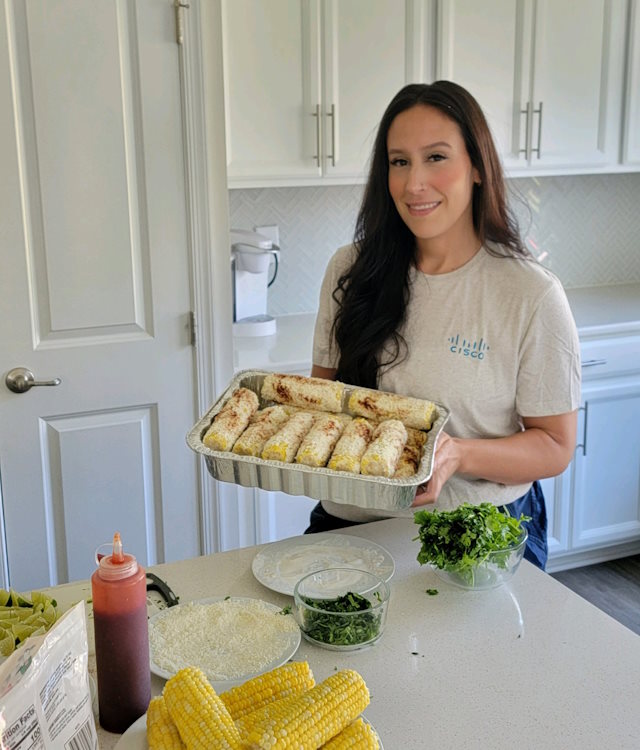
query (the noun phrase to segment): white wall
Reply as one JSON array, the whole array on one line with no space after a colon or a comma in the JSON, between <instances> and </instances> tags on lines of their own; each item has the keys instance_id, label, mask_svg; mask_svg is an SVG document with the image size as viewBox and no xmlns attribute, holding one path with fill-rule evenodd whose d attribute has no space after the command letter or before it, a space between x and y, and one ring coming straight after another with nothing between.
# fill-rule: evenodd
<instances>
[{"instance_id":1,"label":"white wall","mask_svg":"<svg viewBox=\"0 0 640 750\"><path fill-rule=\"evenodd\" d=\"M529 212L516 200L513 205L520 219L522 233L536 256L546 253L543 262L554 271L567 288L640 281L640 173L617 175L597 175L566 177L522 178L509 180L509 188L528 202ZM333 186L326 187L249 189L229 191L230 220L233 227L251 227L256 224L279 224L282 252L278 278L270 290L269 311L273 315L316 310L321 280L328 260L335 249L351 240L363 186Z\"/></svg>"}]
</instances>

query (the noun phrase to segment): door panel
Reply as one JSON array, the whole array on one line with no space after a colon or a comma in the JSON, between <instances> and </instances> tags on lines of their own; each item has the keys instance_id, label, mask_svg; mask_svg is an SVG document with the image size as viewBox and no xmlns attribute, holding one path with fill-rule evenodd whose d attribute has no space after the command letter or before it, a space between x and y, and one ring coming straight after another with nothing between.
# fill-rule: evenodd
<instances>
[{"instance_id":1,"label":"door panel","mask_svg":"<svg viewBox=\"0 0 640 750\"><path fill-rule=\"evenodd\" d=\"M0 145L4 179L0 191L0 259L3 270L0 303L0 476L5 528L5 578L17 589L44 586L91 574L94 548L120 530L125 547L146 564L198 554L199 548L196 460L183 439L195 419L193 357L188 327L191 304L189 251L187 240L178 50L174 40L174 14L170 3L66 0L14 0L0 16ZM15 394L4 387L4 374L17 365L30 368L38 379L61 378L61 385Z\"/></svg>"}]
</instances>

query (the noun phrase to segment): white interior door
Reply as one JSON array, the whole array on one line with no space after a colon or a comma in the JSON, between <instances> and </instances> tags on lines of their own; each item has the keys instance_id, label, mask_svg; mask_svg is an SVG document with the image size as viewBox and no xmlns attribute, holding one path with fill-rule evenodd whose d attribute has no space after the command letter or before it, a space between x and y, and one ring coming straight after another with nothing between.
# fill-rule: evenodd
<instances>
[{"instance_id":1,"label":"white interior door","mask_svg":"<svg viewBox=\"0 0 640 750\"><path fill-rule=\"evenodd\" d=\"M184 439L195 418L193 356L189 333L190 294L178 56L172 4L155 0L6 0L0 19L0 285L0 485L3 527L0 542L3 581L23 590L86 577L93 569L93 550L119 529L125 545L144 565L199 554L197 464ZM59 377L61 384L13 394L5 385L6 372L18 366L29 368L39 381Z\"/></svg>"}]
</instances>

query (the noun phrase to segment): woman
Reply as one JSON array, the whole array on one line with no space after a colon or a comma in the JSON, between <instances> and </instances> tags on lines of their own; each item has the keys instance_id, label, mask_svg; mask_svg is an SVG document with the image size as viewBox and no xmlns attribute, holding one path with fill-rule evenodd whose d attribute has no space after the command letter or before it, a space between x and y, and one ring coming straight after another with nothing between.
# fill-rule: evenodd
<instances>
[{"instance_id":1,"label":"woman","mask_svg":"<svg viewBox=\"0 0 640 750\"><path fill-rule=\"evenodd\" d=\"M446 510L463 503L493 502L514 515L531 515L526 557L544 570L547 555L545 502L537 480L562 473L574 452L580 389L579 343L575 326L561 283L527 253L506 203L504 176L486 120L477 102L466 90L450 81L407 85L392 100L382 118L374 146L369 177L358 217L353 245L339 249L330 261L323 283L314 337L312 375L438 401L450 408L451 418L437 443L431 480L417 491L413 507L431 504ZM326 501L312 511L310 533L391 515Z\"/></svg>"}]
</instances>

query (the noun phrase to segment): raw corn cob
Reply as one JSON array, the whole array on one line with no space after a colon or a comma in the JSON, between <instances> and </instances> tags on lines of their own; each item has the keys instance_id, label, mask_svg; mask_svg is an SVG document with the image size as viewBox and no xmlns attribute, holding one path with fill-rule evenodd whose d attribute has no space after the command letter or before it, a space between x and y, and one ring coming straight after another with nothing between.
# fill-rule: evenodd
<instances>
[{"instance_id":1,"label":"raw corn cob","mask_svg":"<svg viewBox=\"0 0 640 750\"><path fill-rule=\"evenodd\" d=\"M322 750L378 750L379 746L379 741L376 733L372 726L359 717L337 735L322 746Z\"/></svg>"},{"instance_id":2,"label":"raw corn cob","mask_svg":"<svg viewBox=\"0 0 640 750\"><path fill-rule=\"evenodd\" d=\"M302 441L295 458L296 463L317 467L325 466L334 447L344 429L344 423L336 417L328 414L324 414L315 418L313 425Z\"/></svg>"},{"instance_id":3,"label":"raw corn cob","mask_svg":"<svg viewBox=\"0 0 640 750\"><path fill-rule=\"evenodd\" d=\"M404 447L407 437L407 432L402 422L396 419L390 419L382 422L376 427L371 441L361 459L361 474L392 477L395 471Z\"/></svg>"},{"instance_id":4,"label":"raw corn cob","mask_svg":"<svg viewBox=\"0 0 640 750\"><path fill-rule=\"evenodd\" d=\"M257 411L252 417L249 425L235 442L232 449L234 453L241 455L247 455L259 457L265 444L289 418L284 407L276 405Z\"/></svg>"},{"instance_id":5,"label":"raw corn cob","mask_svg":"<svg viewBox=\"0 0 640 750\"><path fill-rule=\"evenodd\" d=\"M221 750L240 750L240 735L224 703L214 691L203 672L195 667L187 667L178 671L165 685L163 693L168 711L179 732L181 738L189 750L209 750L213 748Z\"/></svg>"},{"instance_id":6,"label":"raw corn cob","mask_svg":"<svg viewBox=\"0 0 640 750\"><path fill-rule=\"evenodd\" d=\"M254 712L275 701L298 695L310 689L316 684L308 662L298 662L294 661L251 679L219 695L234 721L238 720L250 713Z\"/></svg>"},{"instance_id":7,"label":"raw corn cob","mask_svg":"<svg viewBox=\"0 0 640 750\"><path fill-rule=\"evenodd\" d=\"M369 691L362 677L353 670L345 669L334 674L310 690L292 699L288 698L270 704L260 711L247 715L237 724L246 747L256 750L316 750L355 720L369 703Z\"/></svg>"},{"instance_id":8,"label":"raw corn cob","mask_svg":"<svg viewBox=\"0 0 640 750\"><path fill-rule=\"evenodd\" d=\"M429 430L437 416L436 407L432 402L426 400L394 394L364 389L357 389L350 396L348 406L351 413L378 421L393 419L401 420L406 426L422 430Z\"/></svg>"},{"instance_id":9,"label":"raw corn cob","mask_svg":"<svg viewBox=\"0 0 640 750\"><path fill-rule=\"evenodd\" d=\"M373 432L373 425L367 420L363 418L354 418L345 428L333 451L327 467L334 470L350 472L356 474L360 473L360 461L371 439Z\"/></svg>"},{"instance_id":10,"label":"raw corn cob","mask_svg":"<svg viewBox=\"0 0 640 750\"><path fill-rule=\"evenodd\" d=\"M147 736L147 743L150 750L185 750L185 746L181 739L177 728L170 716L164 697L162 695L152 698L148 706L146 718Z\"/></svg>"},{"instance_id":11,"label":"raw corn cob","mask_svg":"<svg viewBox=\"0 0 640 750\"><path fill-rule=\"evenodd\" d=\"M230 451L235 442L248 425L253 414L257 411L259 404L258 396L249 389L241 387L235 390L219 413L215 416L211 425L203 439L203 443L211 449L221 451Z\"/></svg>"},{"instance_id":12,"label":"raw corn cob","mask_svg":"<svg viewBox=\"0 0 640 750\"><path fill-rule=\"evenodd\" d=\"M318 378L272 373L265 377L261 392L263 400L323 411L336 413L342 411L342 401L344 390L344 383Z\"/></svg>"},{"instance_id":13,"label":"raw corn cob","mask_svg":"<svg viewBox=\"0 0 640 750\"><path fill-rule=\"evenodd\" d=\"M301 412L294 414L265 444L260 457L266 460L274 460L289 463L293 462L302 440L313 424L314 416L308 412Z\"/></svg>"}]
</instances>

